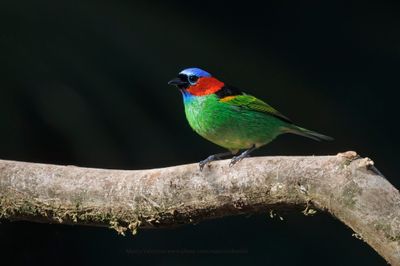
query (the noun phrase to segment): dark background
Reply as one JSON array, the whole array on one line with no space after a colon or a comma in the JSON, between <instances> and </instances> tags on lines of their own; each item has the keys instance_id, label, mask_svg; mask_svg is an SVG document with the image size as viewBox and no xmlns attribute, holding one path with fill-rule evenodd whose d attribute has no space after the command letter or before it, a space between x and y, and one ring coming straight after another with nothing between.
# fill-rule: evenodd
<instances>
[{"instance_id":1,"label":"dark background","mask_svg":"<svg viewBox=\"0 0 400 266\"><path fill-rule=\"evenodd\" d=\"M142 169L196 162L221 149L197 136L185 121L181 97L178 91L165 83L185 67L202 67L223 80L265 100L300 125L336 137L334 142L319 143L296 136L282 136L266 147L257 151L254 155L320 155L352 150L374 159L377 166L396 187L400 186L396 173L398 142L398 102L400 50L400 10L397 4L386 2L319 1L303 3L282 1L232 3L173 1L19 1L0 2L0 158L4 159L107 168ZM120 237L112 229L1 221L0 227L0 247L1 265L89 265L188 265L220 264L233 265L385 265L385 261L363 242L352 236L352 231L325 213L306 218L300 213L284 214L284 220L268 218L268 214L220 219L174 229L158 230L140 230L137 236ZM178 254L154 254L174 249ZM181 254L185 249L198 254ZM146 249L151 254L137 254ZM243 252L229 254L230 249Z\"/></svg>"}]
</instances>

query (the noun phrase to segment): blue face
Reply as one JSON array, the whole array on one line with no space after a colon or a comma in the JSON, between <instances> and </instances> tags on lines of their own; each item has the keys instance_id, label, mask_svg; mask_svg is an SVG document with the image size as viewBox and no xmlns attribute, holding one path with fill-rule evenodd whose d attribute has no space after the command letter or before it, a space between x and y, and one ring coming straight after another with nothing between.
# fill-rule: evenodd
<instances>
[{"instance_id":1,"label":"blue face","mask_svg":"<svg viewBox=\"0 0 400 266\"><path fill-rule=\"evenodd\" d=\"M199 68L187 68L180 72L179 75L184 76L185 76L190 85L192 85L196 84L197 80L202 77L211 77L211 74ZM182 90L184 101L186 103L190 102L193 98L193 96L188 92L184 90Z\"/></svg>"},{"instance_id":2,"label":"blue face","mask_svg":"<svg viewBox=\"0 0 400 266\"><path fill-rule=\"evenodd\" d=\"M211 74L201 69L197 68L187 68L180 72L177 77L169 81L168 84L171 85L178 87L182 93L184 98L184 102L186 103L190 101L191 100L193 96L187 91L187 88L196 84L199 79L205 77L211 77Z\"/></svg>"}]
</instances>

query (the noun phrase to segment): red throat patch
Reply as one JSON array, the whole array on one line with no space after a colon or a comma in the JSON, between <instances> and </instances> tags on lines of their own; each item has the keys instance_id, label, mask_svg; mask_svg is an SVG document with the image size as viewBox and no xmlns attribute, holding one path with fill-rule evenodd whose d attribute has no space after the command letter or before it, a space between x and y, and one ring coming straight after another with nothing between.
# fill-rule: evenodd
<instances>
[{"instance_id":1,"label":"red throat patch","mask_svg":"<svg viewBox=\"0 0 400 266\"><path fill-rule=\"evenodd\" d=\"M212 77L202 77L200 78L199 78L196 84L189 87L188 87L187 91L191 94L197 96L202 96L212 94L216 92L221 89L224 85L224 83Z\"/></svg>"}]
</instances>

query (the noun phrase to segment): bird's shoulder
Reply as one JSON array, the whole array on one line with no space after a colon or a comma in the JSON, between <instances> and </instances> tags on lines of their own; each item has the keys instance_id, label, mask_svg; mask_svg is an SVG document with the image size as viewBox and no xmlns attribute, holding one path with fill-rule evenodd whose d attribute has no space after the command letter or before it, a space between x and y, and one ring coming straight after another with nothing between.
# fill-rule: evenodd
<instances>
[{"instance_id":1,"label":"bird's shoulder","mask_svg":"<svg viewBox=\"0 0 400 266\"><path fill-rule=\"evenodd\" d=\"M219 99L220 102L248 109L248 110L265 113L276 117L288 123L292 123L292 121L268 104L254 96L247 94L239 89L233 86L225 85L222 89L215 93Z\"/></svg>"}]
</instances>

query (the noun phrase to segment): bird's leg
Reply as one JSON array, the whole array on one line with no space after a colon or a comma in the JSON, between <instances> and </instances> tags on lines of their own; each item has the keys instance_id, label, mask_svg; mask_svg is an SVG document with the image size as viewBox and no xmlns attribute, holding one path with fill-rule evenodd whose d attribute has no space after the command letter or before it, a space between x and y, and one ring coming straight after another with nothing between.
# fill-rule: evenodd
<instances>
[{"instance_id":1,"label":"bird's leg","mask_svg":"<svg viewBox=\"0 0 400 266\"><path fill-rule=\"evenodd\" d=\"M213 161L222 159L222 157L224 157L229 156L233 154L230 150L229 152L220 153L212 155L211 155L204 160L203 160L199 162L200 170L201 171L203 170L204 166L208 164Z\"/></svg>"},{"instance_id":2,"label":"bird's leg","mask_svg":"<svg viewBox=\"0 0 400 266\"><path fill-rule=\"evenodd\" d=\"M231 161L229 165L231 167L246 157L248 157L250 153L254 151L256 149L257 149L255 145L252 146L252 147L247 150L246 150L239 155L238 156L234 156Z\"/></svg>"}]
</instances>

